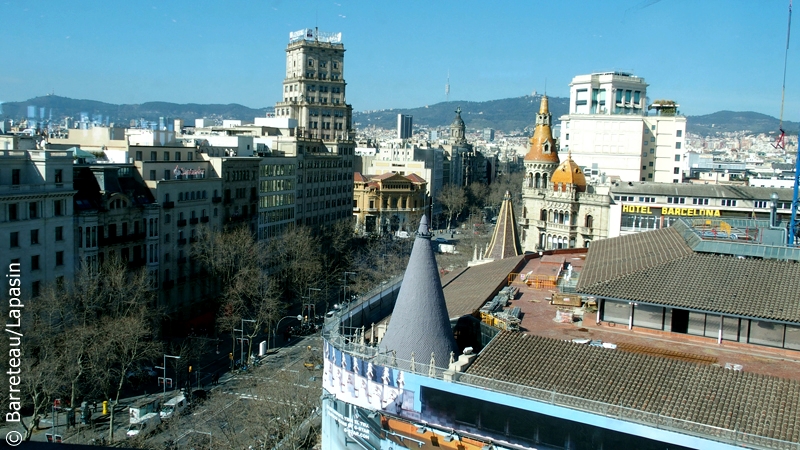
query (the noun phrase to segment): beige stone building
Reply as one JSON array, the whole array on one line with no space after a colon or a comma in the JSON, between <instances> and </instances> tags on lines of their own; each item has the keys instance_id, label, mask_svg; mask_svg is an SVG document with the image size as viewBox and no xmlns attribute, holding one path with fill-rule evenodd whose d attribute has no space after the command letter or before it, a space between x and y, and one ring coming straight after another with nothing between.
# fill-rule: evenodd
<instances>
[{"instance_id":1,"label":"beige stone building","mask_svg":"<svg viewBox=\"0 0 800 450\"><path fill-rule=\"evenodd\" d=\"M530 140L530 149L524 160L526 174L523 183L523 205L521 219L523 251L538 251L563 248L588 247L591 241L608 237L609 215L611 200L607 186L588 185L582 169L568 155L566 161L560 162L557 145L552 136L551 121L547 96L542 98L533 136Z\"/></svg>"},{"instance_id":2,"label":"beige stone building","mask_svg":"<svg viewBox=\"0 0 800 450\"><path fill-rule=\"evenodd\" d=\"M414 174L404 175L389 172L381 175L366 175L356 172L354 176L353 213L356 219L356 230L361 233L393 233L399 231L413 231L418 219L425 210L427 181Z\"/></svg>"}]
</instances>

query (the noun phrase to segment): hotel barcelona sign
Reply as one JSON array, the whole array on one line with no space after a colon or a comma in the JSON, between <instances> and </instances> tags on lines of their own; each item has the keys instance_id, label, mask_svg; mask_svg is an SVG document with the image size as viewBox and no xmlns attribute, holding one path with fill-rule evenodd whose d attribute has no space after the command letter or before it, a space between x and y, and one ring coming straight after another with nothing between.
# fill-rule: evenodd
<instances>
[{"instance_id":1,"label":"hotel barcelona sign","mask_svg":"<svg viewBox=\"0 0 800 450\"><path fill-rule=\"evenodd\" d=\"M659 211L660 209L660 215L667 216L701 217L720 217L720 210L716 209L684 208L686 207L669 207L653 208L649 206L637 205L626 205L628 204L622 206L622 213L629 213L653 215L659 215ZM652 212L654 208L657 212Z\"/></svg>"}]
</instances>

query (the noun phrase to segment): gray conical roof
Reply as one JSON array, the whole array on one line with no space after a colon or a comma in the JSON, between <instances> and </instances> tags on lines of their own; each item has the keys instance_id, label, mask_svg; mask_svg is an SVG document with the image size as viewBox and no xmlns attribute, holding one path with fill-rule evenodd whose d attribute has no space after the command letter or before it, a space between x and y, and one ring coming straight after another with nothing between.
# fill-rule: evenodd
<instances>
[{"instance_id":1,"label":"gray conical roof","mask_svg":"<svg viewBox=\"0 0 800 450\"><path fill-rule=\"evenodd\" d=\"M413 352L418 371L422 365L426 366L430 363L431 353L435 354L436 367L447 367L450 357L450 352L455 352L458 356L458 349L451 328L431 241L427 217L423 215L395 306L386 332L379 345L383 352L396 352L397 364L403 367L408 365L400 360L409 361Z\"/></svg>"}]
</instances>

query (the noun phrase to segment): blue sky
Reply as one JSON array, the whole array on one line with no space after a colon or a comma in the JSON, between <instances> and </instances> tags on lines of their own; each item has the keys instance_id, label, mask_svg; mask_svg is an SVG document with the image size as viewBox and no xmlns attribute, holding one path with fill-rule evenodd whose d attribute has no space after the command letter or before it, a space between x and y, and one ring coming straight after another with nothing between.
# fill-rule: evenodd
<instances>
[{"instance_id":1,"label":"blue sky","mask_svg":"<svg viewBox=\"0 0 800 450\"><path fill-rule=\"evenodd\" d=\"M434 104L445 100L445 83L450 72L450 100L478 101L521 96L535 91L567 97L571 78L579 74L617 70L631 72L647 80L649 97L675 99L685 115L699 115L722 110L755 111L779 117L789 0L682 0L446 1L250 0L23 1L1 1L3 13L1 41L4 53L0 71L0 101L19 101L52 92L61 96L117 103L164 101L179 103L238 103L252 107L272 106L281 96L288 32L310 27L343 34L348 101L356 111ZM800 30L795 30L788 66L785 119L800 120Z\"/></svg>"}]
</instances>

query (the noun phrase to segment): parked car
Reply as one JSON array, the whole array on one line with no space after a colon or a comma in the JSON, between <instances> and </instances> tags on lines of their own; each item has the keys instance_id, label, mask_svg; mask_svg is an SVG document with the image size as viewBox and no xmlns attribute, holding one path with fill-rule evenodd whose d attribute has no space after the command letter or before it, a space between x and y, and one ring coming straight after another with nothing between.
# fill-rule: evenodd
<instances>
[{"instance_id":1,"label":"parked car","mask_svg":"<svg viewBox=\"0 0 800 450\"><path fill-rule=\"evenodd\" d=\"M126 433L127 438L132 438L138 436L143 436L152 433L161 422L160 414L156 413L148 413L139 420L130 424Z\"/></svg>"}]
</instances>

